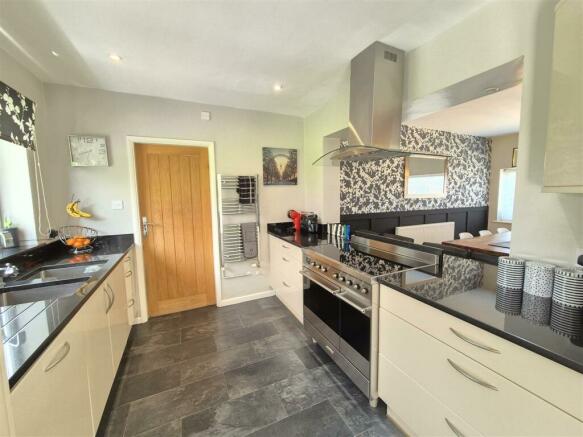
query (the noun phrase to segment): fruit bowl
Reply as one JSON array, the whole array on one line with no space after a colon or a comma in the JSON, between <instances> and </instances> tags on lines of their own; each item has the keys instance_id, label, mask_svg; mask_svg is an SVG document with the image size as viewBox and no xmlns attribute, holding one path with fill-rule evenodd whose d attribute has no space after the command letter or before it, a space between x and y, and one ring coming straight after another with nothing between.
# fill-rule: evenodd
<instances>
[{"instance_id":1,"label":"fruit bowl","mask_svg":"<svg viewBox=\"0 0 583 437\"><path fill-rule=\"evenodd\" d=\"M93 249L91 245L95 240L97 236L97 231L91 228L79 226L64 226L58 229L58 236L61 242L67 246L71 247L74 254L85 253L91 252Z\"/></svg>"}]
</instances>

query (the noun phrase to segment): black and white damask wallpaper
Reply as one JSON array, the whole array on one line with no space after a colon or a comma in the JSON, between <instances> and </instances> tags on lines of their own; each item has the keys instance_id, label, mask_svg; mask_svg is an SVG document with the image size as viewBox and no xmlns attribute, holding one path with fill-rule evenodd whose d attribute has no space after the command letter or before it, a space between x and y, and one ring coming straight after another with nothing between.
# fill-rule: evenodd
<instances>
[{"instance_id":1,"label":"black and white damask wallpaper","mask_svg":"<svg viewBox=\"0 0 583 437\"><path fill-rule=\"evenodd\" d=\"M404 158L392 158L378 161L342 162L340 169L340 211L342 215L400 211L473 207L486 206L488 202L488 197L491 161L491 141L486 138L435 130L424 129L402 125L401 130L401 147L406 150L438 153L448 155L448 172L446 198L428 199L404 199Z\"/></svg>"},{"instance_id":2,"label":"black and white damask wallpaper","mask_svg":"<svg viewBox=\"0 0 583 437\"><path fill-rule=\"evenodd\" d=\"M34 150L36 142L35 125L35 103L23 95L13 88L0 81L0 139Z\"/></svg>"}]
</instances>

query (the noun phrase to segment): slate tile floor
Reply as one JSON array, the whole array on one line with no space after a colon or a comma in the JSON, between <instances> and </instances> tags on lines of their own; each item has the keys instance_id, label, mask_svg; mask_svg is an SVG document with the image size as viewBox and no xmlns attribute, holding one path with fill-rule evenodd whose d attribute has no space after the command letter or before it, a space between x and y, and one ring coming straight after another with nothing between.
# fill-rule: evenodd
<instances>
[{"instance_id":1,"label":"slate tile floor","mask_svg":"<svg viewBox=\"0 0 583 437\"><path fill-rule=\"evenodd\" d=\"M221 308L209 307L151 319L148 323L133 327L123 362L118 375L117 388L111 395L111 409L103 419L100 434L106 436L176 437L181 436L353 436L401 436L400 432L385 418L385 407L369 408L368 401L319 347L312 344L302 327L276 298L268 298Z\"/></svg>"}]
</instances>

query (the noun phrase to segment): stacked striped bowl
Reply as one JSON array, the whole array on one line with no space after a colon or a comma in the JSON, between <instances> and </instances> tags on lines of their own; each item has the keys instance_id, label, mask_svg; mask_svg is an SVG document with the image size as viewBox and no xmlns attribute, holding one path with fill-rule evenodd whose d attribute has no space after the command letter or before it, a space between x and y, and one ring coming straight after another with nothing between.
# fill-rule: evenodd
<instances>
[{"instance_id":1,"label":"stacked striped bowl","mask_svg":"<svg viewBox=\"0 0 583 437\"><path fill-rule=\"evenodd\" d=\"M522 299L522 305L521 314L523 318L530 320L537 324L548 325L549 323L551 307L551 299L553 291L555 265L551 264L533 261L527 261L525 269L524 292Z\"/></svg>"},{"instance_id":2,"label":"stacked striped bowl","mask_svg":"<svg viewBox=\"0 0 583 437\"><path fill-rule=\"evenodd\" d=\"M498 263L496 297L496 309L507 314L520 314L522 303L522 292L524 284L525 264L524 260L512 257L500 257Z\"/></svg>"},{"instance_id":3,"label":"stacked striped bowl","mask_svg":"<svg viewBox=\"0 0 583 437\"><path fill-rule=\"evenodd\" d=\"M550 323L551 328L555 331L570 337L579 338L583 337L583 268L556 268L554 276L554 282Z\"/></svg>"}]
</instances>

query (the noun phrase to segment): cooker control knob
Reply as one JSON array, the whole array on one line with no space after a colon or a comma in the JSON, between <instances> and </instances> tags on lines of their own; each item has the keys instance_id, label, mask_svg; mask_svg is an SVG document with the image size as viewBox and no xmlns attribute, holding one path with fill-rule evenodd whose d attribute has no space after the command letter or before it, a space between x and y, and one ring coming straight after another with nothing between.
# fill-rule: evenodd
<instances>
[{"instance_id":1,"label":"cooker control knob","mask_svg":"<svg viewBox=\"0 0 583 437\"><path fill-rule=\"evenodd\" d=\"M323 272L327 272L328 269L324 266L323 266L319 269Z\"/></svg>"},{"instance_id":2,"label":"cooker control knob","mask_svg":"<svg viewBox=\"0 0 583 437\"><path fill-rule=\"evenodd\" d=\"M339 281L344 282L346 279L344 276L339 276Z\"/></svg>"},{"instance_id":3,"label":"cooker control knob","mask_svg":"<svg viewBox=\"0 0 583 437\"><path fill-rule=\"evenodd\" d=\"M310 265L313 267L317 266L316 265L316 262L312 261L311 263L310 261Z\"/></svg>"},{"instance_id":4,"label":"cooker control knob","mask_svg":"<svg viewBox=\"0 0 583 437\"><path fill-rule=\"evenodd\" d=\"M347 285L351 286L353 283L352 279L351 281L349 278L346 282Z\"/></svg>"},{"instance_id":5,"label":"cooker control knob","mask_svg":"<svg viewBox=\"0 0 583 437\"><path fill-rule=\"evenodd\" d=\"M360 285L359 284L355 284L351 287L355 290L359 290L360 289Z\"/></svg>"},{"instance_id":6,"label":"cooker control knob","mask_svg":"<svg viewBox=\"0 0 583 437\"><path fill-rule=\"evenodd\" d=\"M335 273L331 276L335 279L338 279L339 278L339 274L337 273Z\"/></svg>"},{"instance_id":7,"label":"cooker control knob","mask_svg":"<svg viewBox=\"0 0 583 437\"><path fill-rule=\"evenodd\" d=\"M359 291L363 294L366 294L370 291L366 288L363 288Z\"/></svg>"}]
</instances>

